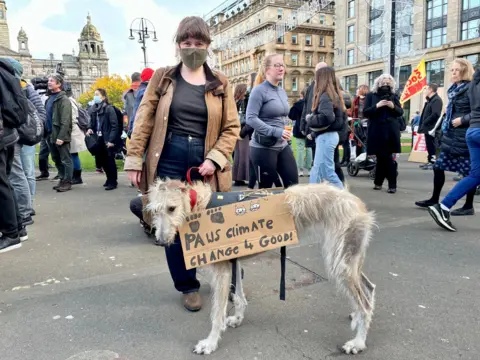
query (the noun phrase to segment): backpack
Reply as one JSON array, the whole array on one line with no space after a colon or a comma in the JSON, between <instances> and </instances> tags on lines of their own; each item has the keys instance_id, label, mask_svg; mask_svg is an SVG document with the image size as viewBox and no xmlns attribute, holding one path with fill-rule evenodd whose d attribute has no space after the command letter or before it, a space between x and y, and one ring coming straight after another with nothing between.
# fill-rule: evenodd
<instances>
[{"instance_id":1,"label":"backpack","mask_svg":"<svg viewBox=\"0 0 480 360\"><path fill-rule=\"evenodd\" d=\"M123 120L124 116L121 110L116 107L117 106L112 105L113 109L114 109L117 116L119 131L120 136L123 131L124 127L124 123Z\"/></svg>"},{"instance_id":2,"label":"backpack","mask_svg":"<svg viewBox=\"0 0 480 360\"><path fill-rule=\"evenodd\" d=\"M21 87L19 80L14 76L12 67L4 59L0 59L0 100L3 126L14 129L19 127L26 122L26 114L28 110L28 100Z\"/></svg>"},{"instance_id":3,"label":"backpack","mask_svg":"<svg viewBox=\"0 0 480 360\"><path fill-rule=\"evenodd\" d=\"M73 98L69 98L72 104L76 108L78 115L76 118L78 127L84 132L86 132L90 123L90 116L87 111L80 106L78 104ZM74 109L73 111L72 109L73 113L75 113Z\"/></svg>"},{"instance_id":4,"label":"backpack","mask_svg":"<svg viewBox=\"0 0 480 360\"><path fill-rule=\"evenodd\" d=\"M22 125L18 128L19 140L19 144L29 146L33 146L39 143L43 139L44 133L44 125L42 121L39 116L38 112L35 107L31 101L27 99L28 105L27 121Z\"/></svg>"}]
</instances>

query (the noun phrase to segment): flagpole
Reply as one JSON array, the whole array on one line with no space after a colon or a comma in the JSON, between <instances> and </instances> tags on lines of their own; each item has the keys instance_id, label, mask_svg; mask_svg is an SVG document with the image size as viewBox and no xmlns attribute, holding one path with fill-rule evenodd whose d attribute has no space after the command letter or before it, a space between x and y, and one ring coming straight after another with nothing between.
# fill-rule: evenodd
<instances>
[{"instance_id":1,"label":"flagpole","mask_svg":"<svg viewBox=\"0 0 480 360\"><path fill-rule=\"evenodd\" d=\"M390 46L389 48L390 52L389 67L389 71L392 77L395 78L395 58L396 48L395 50L396 44L396 18L395 14L396 8L396 0L392 0L390 1L391 5L391 11L390 34Z\"/></svg>"}]
</instances>

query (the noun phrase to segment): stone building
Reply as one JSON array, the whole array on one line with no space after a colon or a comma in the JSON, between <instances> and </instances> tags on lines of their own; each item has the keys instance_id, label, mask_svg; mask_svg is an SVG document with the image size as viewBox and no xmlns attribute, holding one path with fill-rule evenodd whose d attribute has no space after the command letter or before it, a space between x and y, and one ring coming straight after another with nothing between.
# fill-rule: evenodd
<instances>
[{"instance_id":1,"label":"stone building","mask_svg":"<svg viewBox=\"0 0 480 360\"><path fill-rule=\"evenodd\" d=\"M87 23L82 30L78 42L79 51L72 50L72 54L63 54L61 59L56 59L52 53L48 59L39 59L33 58L29 48L29 40L26 31L21 27L17 37L17 51L11 49L9 30L7 19L7 8L5 0L0 0L0 57L11 57L20 61L24 68L24 78L28 80L37 77L43 77L55 71L57 65L60 64L65 76L66 81L71 84L73 93L75 97L88 90L92 84L93 85L97 78L109 75L108 63L109 59L104 48L104 43L96 27L92 24L90 14L87 18Z\"/></svg>"},{"instance_id":2,"label":"stone building","mask_svg":"<svg viewBox=\"0 0 480 360\"><path fill-rule=\"evenodd\" d=\"M318 62L323 61L333 65L334 7L329 6L302 24L297 25L293 30L287 32L275 40L251 49L245 49L241 47L222 50L216 48L215 39L221 36L228 39L251 36L259 33L266 28L283 19L294 18L298 8L307 2L300 0L252 0L248 2L240 0L231 2L226 8L216 9L207 16L206 20L210 25L214 41L212 45L216 67L226 74L229 78L233 87L240 83L250 84L252 78L259 68L262 61L267 54L278 53L284 55L284 60L287 66L287 72L282 84L288 95L291 104L299 98L300 91L314 79L314 67Z\"/></svg>"},{"instance_id":3,"label":"stone building","mask_svg":"<svg viewBox=\"0 0 480 360\"><path fill-rule=\"evenodd\" d=\"M476 0L403 0L404 4L410 2L414 7L413 16L405 22L410 24L410 30L405 31L396 41L397 53L407 52L413 49L418 50L420 55L402 61L397 77L400 87L404 86L413 69L417 66L423 56L426 60L427 82L435 82L441 86L440 93L445 98L446 89L450 86L450 65L455 58L464 57L470 60L475 67L480 66L480 2ZM384 35L380 18L386 2L381 0L342 0L336 2L335 55L335 67L339 75L343 77L345 88L354 94L357 86L363 84L372 85L375 78L386 70L384 59L375 50L378 39ZM416 110L422 110L424 98L418 95L404 105L408 115ZM373 51L366 56L364 48L371 46ZM403 3L397 2L397 7Z\"/></svg>"}]
</instances>

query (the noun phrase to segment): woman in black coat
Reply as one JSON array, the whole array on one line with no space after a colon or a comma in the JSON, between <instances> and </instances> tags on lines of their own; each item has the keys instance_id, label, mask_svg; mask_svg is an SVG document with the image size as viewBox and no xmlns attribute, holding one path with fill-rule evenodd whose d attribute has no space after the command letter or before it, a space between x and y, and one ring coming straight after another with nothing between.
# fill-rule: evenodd
<instances>
[{"instance_id":1,"label":"woman in black coat","mask_svg":"<svg viewBox=\"0 0 480 360\"><path fill-rule=\"evenodd\" d=\"M116 150L121 146L121 138L119 122L114 107L109 104L107 93L104 89L96 89L94 99L95 104L92 110L91 119L87 135L96 134L98 137L97 143L98 151L96 158L106 174L107 180L104 185L105 190L112 190L117 188L117 169L115 159Z\"/></svg>"},{"instance_id":2,"label":"woman in black coat","mask_svg":"<svg viewBox=\"0 0 480 360\"><path fill-rule=\"evenodd\" d=\"M415 202L417 206L425 208L437 204L445 181L445 171L454 172L466 177L470 174L470 155L466 139L466 133L468 128L468 124L462 122L462 118L471 113L471 106L468 94L473 76L473 65L467 60L462 58L453 60L452 65L451 79L452 83L447 92L448 101L441 127L442 133L441 137L440 154L433 167L434 173L434 186L432 196L430 199ZM467 194L465 205L461 208L451 212L452 216L474 215L473 201L476 190L474 189Z\"/></svg>"},{"instance_id":3,"label":"woman in black coat","mask_svg":"<svg viewBox=\"0 0 480 360\"><path fill-rule=\"evenodd\" d=\"M376 155L377 161L376 170L376 174L374 182L374 190L381 190L385 178L387 178L388 184L388 193L392 194L396 193L397 181L397 167L393 159L393 153L401 153L400 132L400 123L403 112L398 96L395 93L395 82L392 76L388 74L383 74L376 79L371 93L367 94L364 111L363 112L364 116L369 119L368 125L367 144L367 155Z\"/></svg>"}]
</instances>

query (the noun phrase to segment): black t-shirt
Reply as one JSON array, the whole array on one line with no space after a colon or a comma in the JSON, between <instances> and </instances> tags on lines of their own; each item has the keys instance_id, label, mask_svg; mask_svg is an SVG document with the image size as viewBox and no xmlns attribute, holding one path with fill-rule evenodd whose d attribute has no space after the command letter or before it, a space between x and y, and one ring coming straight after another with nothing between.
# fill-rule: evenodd
<instances>
[{"instance_id":1,"label":"black t-shirt","mask_svg":"<svg viewBox=\"0 0 480 360\"><path fill-rule=\"evenodd\" d=\"M177 82L170 108L168 124L168 131L181 135L189 135L193 137L205 138L206 134L208 118L208 113L205 98L205 85L193 85L184 80L180 73L176 77Z\"/></svg>"}]
</instances>

